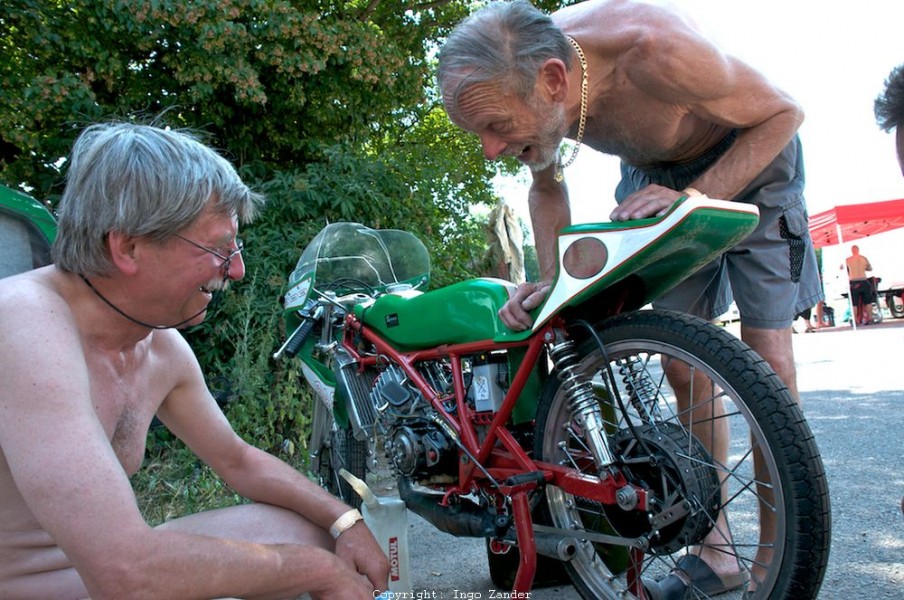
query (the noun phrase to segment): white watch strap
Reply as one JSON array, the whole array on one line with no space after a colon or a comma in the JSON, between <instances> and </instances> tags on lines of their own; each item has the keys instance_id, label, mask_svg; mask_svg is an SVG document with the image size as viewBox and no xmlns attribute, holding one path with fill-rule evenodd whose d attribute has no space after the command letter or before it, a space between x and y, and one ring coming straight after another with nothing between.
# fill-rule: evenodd
<instances>
[{"instance_id":1,"label":"white watch strap","mask_svg":"<svg viewBox=\"0 0 904 600\"><path fill-rule=\"evenodd\" d=\"M345 531L350 528L359 521L363 520L363 517L357 509L352 509L339 516L329 528L330 533L333 538L336 539Z\"/></svg>"}]
</instances>

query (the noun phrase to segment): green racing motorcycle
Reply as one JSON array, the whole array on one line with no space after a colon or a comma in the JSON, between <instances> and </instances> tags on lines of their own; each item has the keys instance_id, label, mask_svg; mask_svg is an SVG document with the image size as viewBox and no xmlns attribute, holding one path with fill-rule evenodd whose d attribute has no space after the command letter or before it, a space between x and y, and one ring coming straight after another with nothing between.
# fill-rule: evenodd
<instances>
[{"instance_id":1,"label":"green racing motorcycle","mask_svg":"<svg viewBox=\"0 0 904 600\"><path fill-rule=\"evenodd\" d=\"M828 562L830 531L828 486L819 450L796 401L766 362L725 328L685 314L647 308L653 300L749 234L759 221L755 206L704 198L680 199L664 216L627 222L575 225L560 231L557 244L558 269L545 302L534 310L534 327L521 333L509 330L497 316L515 286L499 279L475 278L428 291L430 260L424 245L413 234L396 230L374 230L355 223L330 223L309 243L290 276L284 306L288 336L274 358L297 360L315 398L310 446L311 468L324 486L351 504L361 502L338 472L343 468L363 479L384 452L406 506L439 529L457 536L485 538L491 578L501 588L525 593L553 569L562 570L585 598L647 598L649 582L665 577L692 549L707 545L732 556L751 583L734 591L737 597L802 599L816 597ZM669 382L678 378L690 383L677 394ZM691 582L687 597L708 597Z\"/></svg>"}]
</instances>

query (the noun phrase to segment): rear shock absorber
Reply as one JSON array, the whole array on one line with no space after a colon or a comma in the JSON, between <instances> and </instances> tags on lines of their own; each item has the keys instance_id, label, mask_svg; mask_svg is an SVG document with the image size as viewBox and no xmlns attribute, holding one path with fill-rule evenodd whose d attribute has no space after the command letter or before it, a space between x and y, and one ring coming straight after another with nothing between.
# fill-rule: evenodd
<instances>
[{"instance_id":1,"label":"rear shock absorber","mask_svg":"<svg viewBox=\"0 0 904 600\"><path fill-rule=\"evenodd\" d=\"M647 423L655 422L661 418L660 410L657 400L658 396L656 387L640 357L633 355L619 361L619 372L622 376L622 380L629 395L629 401L643 421Z\"/></svg>"},{"instance_id":2,"label":"rear shock absorber","mask_svg":"<svg viewBox=\"0 0 904 600\"><path fill-rule=\"evenodd\" d=\"M550 344L549 355L554 363L565 394L572 417L581 426L585 443L593 455L601 473L615 461L607 445L603 417L590 378L578 372L579 366L578 355L573 341L565 338L558 332L555 342Z\"/></svg>"}]
</instances>

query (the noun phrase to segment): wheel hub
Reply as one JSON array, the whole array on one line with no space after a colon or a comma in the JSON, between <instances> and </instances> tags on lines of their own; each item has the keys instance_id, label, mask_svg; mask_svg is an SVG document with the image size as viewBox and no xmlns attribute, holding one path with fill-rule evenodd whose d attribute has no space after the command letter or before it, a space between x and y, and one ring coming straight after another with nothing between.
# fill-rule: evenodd
<instances>
[{"instance_id":1,"label":"wheel hub","mask_svg":"<svg viewBox=\"0 0 904 600\"><path fill-rule=\"evenodd\" d=\"M670 554L687 545L698 543L711 531L720 510L720 485L718 471L714 468L710 454L697 438L692 436L681 425L670 423L658 423L636 427L637 438L628 428L621 431L615 436L615 450L622 462L622 471L629 484L641 487L648 491L648 512L624 511L615 506L605 506L604 509L611 524L622 536L635 537L652 533L650 551L659 554Z\"/></svg>"}]
</instances>

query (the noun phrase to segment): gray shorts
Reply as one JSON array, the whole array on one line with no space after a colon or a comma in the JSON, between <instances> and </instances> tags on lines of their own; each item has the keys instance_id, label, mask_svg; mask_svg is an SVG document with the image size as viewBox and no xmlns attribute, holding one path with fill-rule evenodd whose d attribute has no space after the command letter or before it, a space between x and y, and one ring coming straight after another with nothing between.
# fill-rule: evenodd
<instances>
[{"instance_id":1,"label":"gray shorts","mask_svg":"<svg viewBox=\"0 0 904 600\"><path fill-rule=\"evenodd\" d=\"M737 245L655 301L653 307L677 310L712 320L725 312L734 298L744 325L765 329L781 329L789 327L797 314L813 306L824 298L815 252L808 230L808 216L803 191L805 181L801 145L796 135L782 152L733 200L759 206L760 221L753 233ZM676 190L684 190L725 153L738 136L735 130L705 155L688 163L643 169L621 163L622 179L616 190L616 200L620 203L630 194L653 183Z\"/></svg>"}]
</instances>

